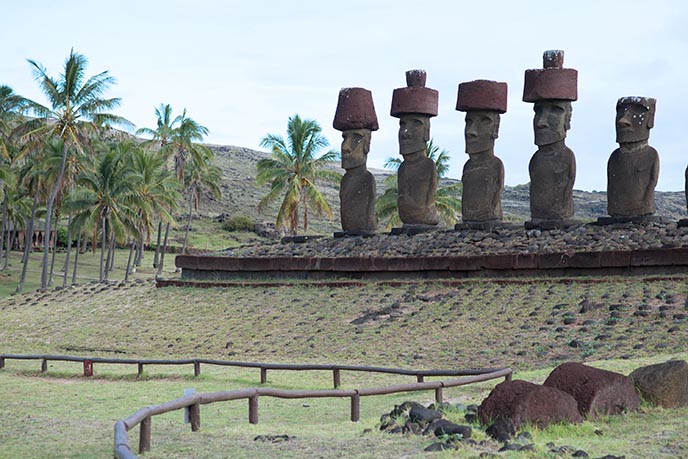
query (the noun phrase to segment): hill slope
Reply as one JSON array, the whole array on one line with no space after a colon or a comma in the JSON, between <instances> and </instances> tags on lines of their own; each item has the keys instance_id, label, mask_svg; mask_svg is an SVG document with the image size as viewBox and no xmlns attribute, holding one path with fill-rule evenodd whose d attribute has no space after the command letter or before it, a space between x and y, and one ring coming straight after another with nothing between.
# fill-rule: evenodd
<instances>
[{"instance_id":1,"label":"hill slope","mask_svg":"<svg viewBox=\"0 0 688 459\"><path fill-rule=\"evenodd\" d=\"M207 145L216 153L216 164L224 171L221 186L223 195L221 200L206 200L202 203L201 214L210 217L222 214L234 215L239 214L247 215L258 221L274 222L277 206L273 207L260 216L257 211L257 205L262 196L268 191L268 187L259 187L255 184L256 164L262 158L268 157L267 153L234 146ZM519 185L514 187L506 187L503 196L503 208L505 220L522 221L529 219L529 194L527 185ZM590 221L606 214L606 193L575 190L574 195L576 218ZM656 192L657 214L675 220L686 218L686 199L683 192ZM325 184L322 187L333 207L335 218L329 222L323 218L313 218L312 222L315 231L328 233L339 230L339 200L337 187ZM384 192L384 178L391 172L381 170L371 169L376 178L378 194ZM456 183L454 179L444 179L443 184ZM332 166L339 171L345 172L336 165Z\"/></svg>"}]
</instances>

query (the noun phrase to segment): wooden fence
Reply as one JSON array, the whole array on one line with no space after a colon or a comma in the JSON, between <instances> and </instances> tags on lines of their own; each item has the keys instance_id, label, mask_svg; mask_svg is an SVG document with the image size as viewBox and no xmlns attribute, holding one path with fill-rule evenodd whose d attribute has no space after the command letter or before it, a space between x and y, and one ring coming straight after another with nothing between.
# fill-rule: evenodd
<instances>
[{"instance_id":1,"label":"wooden fence","mask_svg":"<svg viewBox=\"0 0 688 459\"><path fill-rule=\"evenodd\" d=\"M252 424L258 424L258 401L261 396L290 399L331 397L332 398L350 398L350 420L356 423L360 418L360 397L407 392L434 390L436 402L443 403L443 388L454 387L501 378L511 380L513 371L509 368L492 369L436 370L413 370L379 367L319 364L284 364L226 361L204 359L154 360L91 358L56 355L34 355L0 354L0 369L4 368L7 360L41 360L41 372L47 371L49 361L83 362L85 376L92 376L95 363L112 364L137 365L139 377L145 365L193 365L195 377L201 375L201 364L250 368L258 368L260 372L260 384L267 383L267 370L314 371L332 371L334 389L318 390L284 390L264 387L243 389L190 395L158 405L143 408L125 419L116 422L114 428L114 455L116 459L137 459L129 444L128 432L139 424L139 453L150 451L152 416L182 409L188 409L190 425L193 432L200 430L201 416L200 405L224 401L248 399L248 421ZM411 376L416 376L416 383L403 384L380 387L341 390L341 371L373 372ZM439 381L425 381L424 377L463 376L462 378Z\"/></svg>"}]
</instances>

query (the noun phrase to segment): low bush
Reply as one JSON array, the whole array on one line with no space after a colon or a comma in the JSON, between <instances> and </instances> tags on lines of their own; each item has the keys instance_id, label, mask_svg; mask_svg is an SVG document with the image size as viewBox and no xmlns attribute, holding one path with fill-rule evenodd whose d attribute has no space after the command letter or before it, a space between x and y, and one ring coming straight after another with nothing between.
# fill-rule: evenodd
<instances>
[{"instance_id":1,"label":"low bush","mask_svg":"<svg viewBox=\"0 0 688 459\"><path fill-rule=\"evenodd\" d=\"M237 215L227 219L223 224L223 229L230 232L245 231L254 231L255 227L255 223L253 219L247 216L243 215Z\"/></svg>"}]
</instances>

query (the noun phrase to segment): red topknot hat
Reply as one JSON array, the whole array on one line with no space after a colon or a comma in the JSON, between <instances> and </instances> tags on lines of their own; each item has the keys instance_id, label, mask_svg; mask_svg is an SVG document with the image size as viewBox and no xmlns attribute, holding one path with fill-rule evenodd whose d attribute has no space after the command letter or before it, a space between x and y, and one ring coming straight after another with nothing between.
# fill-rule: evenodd
<instances>
[{"instance_id":1,"label":"red topknot hat","mask_svg":"<svg viewBox=\"0 0 688 459\"><path fill-rule=\"evenodd\" d=\"M485 80L475 80L475 81L460 83L458 87L458 92L456 110L460 111L483 110L491 110L496 111L501 114L507 112L507 83Z\"/></svg>"},{"instance_id":2,"label":"red topknot hat","mask_svg":"<svg viewBox=\"0 0 688 459\"><path fill-rule=\"evenodd\" d=\"M357 129L365 129L376 130L379 128L371 92L367 89L356 87L351 88L344 88L340 90L337 108L334 116L333 127L338 130L343 131Z\"/></svg>"},{"instance_id":3,"label":"red topknot hat","mask_svg":"<svg viewBox=\"0 0 688 459\"><path fill-rule=\"evenodd\" d=\"M425 87L426 79L426 72L423 70L408 70L406 74L407 87L395 89L393 93L391 109L391 116L399 118L405 114L421 114L433 117L438 115L438 91L430 88Z\"/></svg>"},{"instance_id":4,"label":"red topknot hat","mask_svg":"<svg viewBox=\"0 0 688 459\"><path fill-rule=\"evenodd\" d=\"M555 99L571 101L577 100L577 70L563 68L564 51L560 50L550 50L543 53L543 69L533 69L525 71L525 80L523 97L523 101L528 102L534 102L542 100Z\"/></svg>"}]
</instances>

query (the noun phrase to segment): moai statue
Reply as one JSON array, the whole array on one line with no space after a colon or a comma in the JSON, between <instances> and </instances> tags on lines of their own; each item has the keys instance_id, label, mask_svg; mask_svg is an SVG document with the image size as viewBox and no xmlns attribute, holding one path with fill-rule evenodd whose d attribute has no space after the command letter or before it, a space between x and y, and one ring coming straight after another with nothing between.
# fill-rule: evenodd
<instances>
[{"instance_id":1,"label":"moai statue","mask_svg":"<svg viewBox=\"0 0 688 459\"><path fill-rule=\"evenodd\" d=\"M659 157L657 151L647 143L654 123L656 99L644 97L623 97L618 100L616 107L616 142L620 145L610 156L607 167L608 186L607 191L607 211L612 219L600 219L603 223L638 219L651 216L656 212L655 197L655 189L659 173Z\"/></svg>"},{"instance_id":2,"label":"moai statue","mask_svg":"<svg viewBox=\"0 0 688 459\"><path fill-rule=\"evenodd\" d=\"M572 109L571 102L577 100L577 70L563 68L564 51L558 50L545 51L543 56L544 68L526 70L523 101L534 103L534 143L539 147L529 162L531 222L526 223L526 227L558 227L573 223L571 219L574 213L572 192L576 173L576 163L573 151L566 146L565 141L570 125Z\"/></svg>"},{"instance_id":3,"label":"moai statue","mask_svg":"<svg viewBox=\"0 0 688 459\"><path fill-rule=\"evenodd\" d=\"M685 190L686 204L688 210L688 168L687 166L685 173ZM688 226L688 218L684 219L680 219L678 223L680 227L684 227Z\"/></svg>"},{"instance_id":4,"label":"moai statue","mask_svg":"<svg viewBox=\"0 0 688 459\"><path fill-rule=\"evenodd\" d=\"M456 110L466 112L464 133L466 147L465 152L470 156L463 169L462 180L463 187L462 196L462 215L463 225L472 226L482 226L501 221L502 217L501 197L504 186L504 167L502 161L494 155L494 143L498 136L500 121L500 114L506 113L507 103L507 84L503 82L478 80L459 84Z\"/></svg>"},{"instance_id":5,"label":"moai statue","mask_svg":"<svg viewBox=\"0 0 688 459\"><path fill-rule=\"evenodd\" d=\"M340 212L342 229L347 234L358 234L373 233L377 225L375 210L376 187L374 175L367 170L366 164L370 146L371 132L379 128L371 92L363 88L344 88L339 93L338 103L332 127L342 132L343 141L341 147L341 165L346 171L341 181L340 188Z\"/></svg>"},{"instance_id":6,"label":"moai statue","mask_svg":"<svg viewBox=\"0 0 688 459\"><path fill-rule=\"evenodd\" d=\"M426 149L430 136L430 118L438 114L438 91L425 87L426 72L422 70L411 70L406 72L407 87L395 89L392 96L391 116L399 118L399 147L403 160L398 170L398 209L400 218L405 227L431 227L439 224L439 215L435 203L435 198L437 187L437 174L434 161L427 157Z\"/></svg>"}]
</instances>

